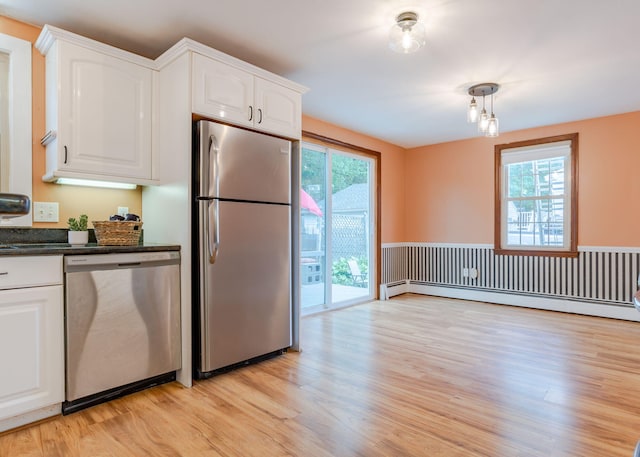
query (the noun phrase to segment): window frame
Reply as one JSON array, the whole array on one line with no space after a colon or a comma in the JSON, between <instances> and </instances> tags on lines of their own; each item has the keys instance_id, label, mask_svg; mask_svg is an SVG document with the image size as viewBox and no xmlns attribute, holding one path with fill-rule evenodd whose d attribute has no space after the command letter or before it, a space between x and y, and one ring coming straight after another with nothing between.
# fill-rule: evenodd
<instances>
[{"instance_id":1,"label":"window frame","mask_svg":"<svg viewBox=\"0 0 640 457\"><path fill-rule=\"evenodd\" d=\"M549 256L558 257L577 257L578 219L578 133L571 133L524 141L502 144L494 146L495 156L495 197L494 250L497 255ZM503 200L502 196L504 179L504 167L502 161L503 154L508 154L510 149L519 149L527 147L549 145L553 143L560 143L570 141L569 171L564 175L569 177L569 196L568 200L570 205L568 212L570 218L568 229L564 231L565 237L569 236L567 247L554 248L546 246L528 246L508 247L503 245L503 234L507 227L507 221L503 219Z\"/></svg>"}]
</instances>

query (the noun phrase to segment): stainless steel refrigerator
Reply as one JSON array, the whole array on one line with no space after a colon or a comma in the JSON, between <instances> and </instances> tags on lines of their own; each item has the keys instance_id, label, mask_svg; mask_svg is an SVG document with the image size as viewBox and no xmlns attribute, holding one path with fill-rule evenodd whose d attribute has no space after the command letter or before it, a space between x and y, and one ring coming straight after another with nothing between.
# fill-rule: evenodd
<instances>
[{"instance_id":1,"label":"stainless steel refrigerator","mask_svg":"<svg viewBox=\"0 0 640 457\"><path fill-rule=\"evenodd\" d=\"M281 352L292 343L291 274L291 143L287 140L208 121L197 121L194 133L194 225L194 258L199 272L194 303L194 369L196 377L202 378L233 366Z\"/></svg>"}]
</instances>

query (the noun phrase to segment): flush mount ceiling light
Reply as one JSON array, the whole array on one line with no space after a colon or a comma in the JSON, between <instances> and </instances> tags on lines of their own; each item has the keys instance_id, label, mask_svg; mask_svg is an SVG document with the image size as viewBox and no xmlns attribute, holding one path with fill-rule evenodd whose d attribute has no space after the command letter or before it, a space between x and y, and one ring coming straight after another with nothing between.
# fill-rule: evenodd
<instances>
[{"instance_id":1,"label":"flush mount ceiling light","mask_svg":"<svg viewBox=\"0 0 640 457\"><path fill-rule=\"evenodd\" d=\"M467 111L467 120L471 123L478 122L478 131L488 137L497 137L499 134L499 125L498 120L493 111L493 96L498 90L500 86L495 83L483 83L472 86L468 89L468 93L472 98ZM486 96L491 96L491 115L489 116L485 108L485 100ZM476 101L476 97L482 97L482 109L479 113Z\"/></svg>"},{"instance_id":2,"label":"flush mount ceiling light","mask_svg":"<svg viewBox=\"0 0 640 457\"><path fill-rule=\"evenodd\" d=\"M400 53L411 53L416 51L422 47L426 43L424 25L418 22L418 16L416 12L408 11L399 14L396 18L396 22L391 28L389 36L389 47L394 51Z\"/></svg>"}]
</instances>

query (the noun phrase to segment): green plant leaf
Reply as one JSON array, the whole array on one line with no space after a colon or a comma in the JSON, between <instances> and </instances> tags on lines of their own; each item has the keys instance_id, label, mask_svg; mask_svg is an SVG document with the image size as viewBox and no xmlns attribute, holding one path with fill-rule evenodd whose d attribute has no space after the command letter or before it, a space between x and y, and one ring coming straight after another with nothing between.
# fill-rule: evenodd
<instances>
[{"instance_id":1,"label":"green plant leaf","mask_svg":"<svg viewBox=\"0 0 640 457\"><path fill-rule=\"evenodd\" d=\"M78 219L74 218L68 218L68 227L70 231L86 231L88 228L88 217L86 214L82 214Z\"/></svg>"}]
</instances>

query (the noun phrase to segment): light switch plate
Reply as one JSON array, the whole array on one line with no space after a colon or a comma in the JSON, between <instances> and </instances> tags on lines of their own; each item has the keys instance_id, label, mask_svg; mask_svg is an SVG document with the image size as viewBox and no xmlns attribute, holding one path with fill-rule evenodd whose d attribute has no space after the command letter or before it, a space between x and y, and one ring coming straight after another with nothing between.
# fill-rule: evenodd
<instances>
[{"instance_id":1,"label":"light switch plate","mask_svg":"<svg viewBox=\"0 0 640 457\"><path fill-rule=\"evenodd\" d=\"M59 202L33 202L33 218L34 222L59 222Z\"/></svg>"}]
</instances>

